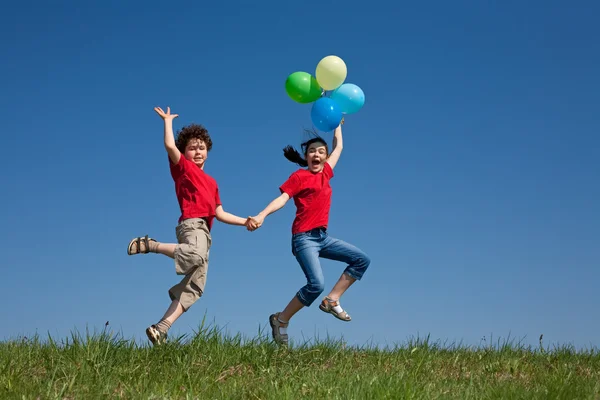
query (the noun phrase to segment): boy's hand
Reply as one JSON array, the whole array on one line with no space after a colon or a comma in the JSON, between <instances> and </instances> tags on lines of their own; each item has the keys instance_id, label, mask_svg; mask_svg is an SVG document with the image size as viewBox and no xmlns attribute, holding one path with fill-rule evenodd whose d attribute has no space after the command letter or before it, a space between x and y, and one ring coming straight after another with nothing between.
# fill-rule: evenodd
<instances>
[{"instance_id":1,"label":"boy's hand","mask_svg":"<svg viewBox=\"0 0 600 400\"><path fill-rule=\"evenodd\" d=\"M262 225L264 221L264 217L260 216L262 215L256 215L258 216L251 217L251 221L256 228L254 229L257 229L262 226Z\"/></svg>"},{"instance_id":2,"label":"boy's hand","mask_svg":"<svg viewBox=\"0 0 600 400\"><path fill-rule=\"evenodd\" d=\"M170 107L167 107L167 112L165 113L161 107L155 107L154 109L161 118L166 121L169 120L173 120L173 119L178 117L178 114L171 114L170 109Z\"/></svg>"},{"instance_id":3,"label":"boy's hand","mask_svg":"<svg viewBox=\"0 0 600 400\"><path fill-rule=\"evenodd\" d=\"M253 231L259 228L262 224L265 218L261 218L257 216L258 217L248 217L247 221L246 222L246 226L249 231Z\"/></svg>"},{"instance_id":4,"label":"boy's hand","mask_svg":"<svg viewBox=\"0 0 600 400\"><path fill-rule=\"evenodd\" d=\"M245 225L248 231L253 231L257 229L258 228L254 222L252 221L251 217L248 217L245 223Z\"/></svg>"}]
</instances>

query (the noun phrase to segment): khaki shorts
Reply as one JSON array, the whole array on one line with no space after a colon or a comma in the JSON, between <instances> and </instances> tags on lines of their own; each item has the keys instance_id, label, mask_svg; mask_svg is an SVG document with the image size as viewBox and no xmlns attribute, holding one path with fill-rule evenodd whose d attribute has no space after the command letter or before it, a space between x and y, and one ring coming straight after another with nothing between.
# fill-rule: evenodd
<instances>
[{"instance_id":1,"label":"khaki shorts","mask_svg":"<svg viewBox=\"0 0 600 400\"><path fill-rule=\"evenodd\" d=\"M179 283L170 288L169 293L171 300L178 300L186 312L202 295L204 291L207 275L209 257L209 253L212 241L209 229L205 220L200 218L184 219L176 228L176 234L178 242L174 252L174 258L176 273L185 276Z\"/></svg>"}]
</instances>

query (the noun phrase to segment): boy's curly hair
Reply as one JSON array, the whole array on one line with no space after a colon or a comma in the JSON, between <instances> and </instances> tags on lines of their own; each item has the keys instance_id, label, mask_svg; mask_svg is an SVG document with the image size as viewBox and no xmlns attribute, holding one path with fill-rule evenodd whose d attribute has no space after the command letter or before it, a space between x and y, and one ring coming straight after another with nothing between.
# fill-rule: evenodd
<instances>
[{"instance_id":1,"label":"boy's curly hair","mask_svg":"<svg viewBox=\"0 0 600 400\"><path fill-rule=\"evenodd\" d=\"M203 125L197 124L191 124L180 129L177 133L176 146L180 152L184 153L187 145L191 139L198 139L202 140L205 144L208 152L212 147L212 141L207 129Z\"/></svg>"}]
</instances>

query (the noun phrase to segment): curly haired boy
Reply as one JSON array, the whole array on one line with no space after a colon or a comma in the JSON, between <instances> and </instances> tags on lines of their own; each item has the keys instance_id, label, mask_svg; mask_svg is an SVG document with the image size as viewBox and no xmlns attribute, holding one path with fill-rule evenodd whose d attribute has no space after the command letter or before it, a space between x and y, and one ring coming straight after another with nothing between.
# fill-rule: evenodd
<instances>
[{"instance_id":1,"label":"curly haired boy","mask_svg":"<svg viewBox=\"0 0 600 400\"><path fill-rule=\"evenodd\" d=\"M159 322L148 327L146 333L150 341L156 345L161 344L166 340L170 326L203 295L206 282L210 249L212 241L210 232L214 218L223 223L248 227L250 219L245 219L226 212L222 206L216 181L203 170L213 142L208 132L202 125L192 124L180 130L175 141L173 130L173 120L179 114L171 114L169 106L166 113L159 107L155 107L155 111L164 121L164 145L168 155L171 174L175 184L175 189L181 213L176 230L177 244L159 242L147 236L131 239L126 252L130 255L152 253L159 253L174 259L176 273L183 276L181 281L169 289L171 304Z\"/></svg>"}]
</instances>

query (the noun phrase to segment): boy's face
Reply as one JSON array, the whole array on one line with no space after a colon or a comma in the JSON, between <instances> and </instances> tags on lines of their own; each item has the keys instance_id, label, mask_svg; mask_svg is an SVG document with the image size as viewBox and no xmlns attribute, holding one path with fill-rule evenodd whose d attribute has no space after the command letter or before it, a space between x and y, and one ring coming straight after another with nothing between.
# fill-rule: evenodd
<instances>
[{"instance_id":1,"label":"boy's face","mask_svg":"<svg viewBox=\"0 0 600 400\"><path fill-rule=\"evenodd\" d=\"M207 148L204 141L196 138L189 140L189 141L186 147L184 157L193 162L202 169L207 158L208 153Z\"/></svg>"},{"instance_id":2,"label":"boy's face","mask_svg":"<svg viewBox=\"0 0 600 400\"><path fill-rule=\"evenodd\" d=\"M316 142L309 145L306 154L306 160L308 164L308 168L311 172L316 173L320 172L323 169L325 161L327 160L327 149L324 143Z\"/></svg>"}]
</instances>

